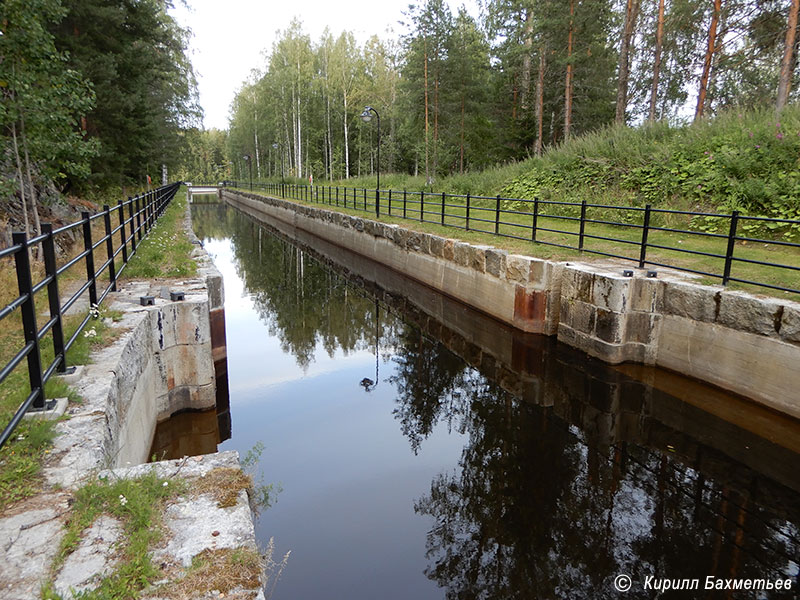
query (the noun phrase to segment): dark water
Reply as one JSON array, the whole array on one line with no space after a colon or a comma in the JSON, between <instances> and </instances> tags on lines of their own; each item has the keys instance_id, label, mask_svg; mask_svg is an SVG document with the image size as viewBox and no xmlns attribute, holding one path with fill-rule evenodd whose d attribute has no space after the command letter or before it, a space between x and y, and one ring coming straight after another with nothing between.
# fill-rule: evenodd
<instances>
[{"instance_id":1,"label":"dark water","mask_svg":"<svg viewBox=\"0 0 800 600\"><path fill-rule=\"evenodd\" d=\"M262 515L256 533L263 543L274 537L278 555L292 550L274 599L575 598L655 598L656 592L642 589L646 578L793 578L794 590L763 594L695 591L669 592L661 597L796 597L800 543L800 425L714 389L665 372L639 367L610 368L550 339L522 335L343 250L306 238L299 248L232 208L193 206L194 228L224 275L232 438L219 446L245 453L259 441L266 446L259 465L265 480L283 486L276 504ZM612 584L617 574L630 574L634 587L623 596Z\"/></svg>"}]
</instances>

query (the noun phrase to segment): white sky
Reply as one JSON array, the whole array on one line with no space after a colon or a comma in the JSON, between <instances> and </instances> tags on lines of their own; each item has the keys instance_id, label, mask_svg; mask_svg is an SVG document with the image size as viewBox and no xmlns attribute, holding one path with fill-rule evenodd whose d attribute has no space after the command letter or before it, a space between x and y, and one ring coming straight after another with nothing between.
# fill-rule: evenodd
<instances>
[{"instance_id":1,"label":"white sky","mask_svg":"<svg viewBox=\"0 0 800 600\"><path fill-rule=\"evenodd\" d=\"M261 68L265 65L263 50L270 50L276 38L276 31L286 29L294 16L300 17L313 42L317 41L327 25L334 36L345 30L352 31L361 44L375 33L384 39L399 35L404 30L398 23L411 0L288 0L261 2L253 0L188 0L189 8L177 6L170 11L181 25L192 30L193 36L190 46L190 55L198 80L200 103L205 112L204 123L206 128L227 129L229 108L236 91L254 68ZM454 14L463 3L471 14L477 18L478 12L476 0L447 0ZM391 28L395 33L386 33Z\"/></svg>"}]
</instances>

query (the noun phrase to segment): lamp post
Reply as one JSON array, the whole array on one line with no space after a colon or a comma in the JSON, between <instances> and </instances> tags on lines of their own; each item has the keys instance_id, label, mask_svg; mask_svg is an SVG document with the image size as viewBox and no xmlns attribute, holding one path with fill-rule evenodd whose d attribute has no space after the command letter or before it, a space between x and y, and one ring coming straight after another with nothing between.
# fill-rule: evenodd
<instances>
[{"instance_id":1,"label":"lamp post","mask_svg":"<svg viewBox=\"0 0 800 600\"><path fill-rule=\"evenodd\" d=\"M366 377L361 380L360 384L366 392L371 392L378 386L379 380L379 348L380 326L379 302L376 296L375 301L375 356L376 360L375 364L376 370L376 377L374 381Z\"/></svg>"},{"instance_id":2,"label":"lamp post","mask_svg":"<svg viewBox=\"0 0 800 600\"><path fill-rule=\"evenodd\" d=\"M249 175L250 191L252 192L253 187L252 180L252 164L251 157L249 154L245 154L244 156L243 154L243 159L247 162L249 170Z\"/></svg>"},{"instance_id":3,"label":"lamp post","mask_svg":"<svg viewBox=\"0 0 800 600\"><path fill-rule=\"evenodd\" d=\"M380 212L379 205L380 197L379 199L380 189L380 144L381 140L380 127L380 117L378 112L372 106L366 106L360 116L365 123L371 122L373 112L377 121L377 166L376 171L377 175L376 192L376 202L375 204L376 216L379 216Z\"/></svg>"},{"instance_id":4,"label":"lamp post","mask_svg":"<svg viewBox=\"0 0 800 600\"><path fill-rule=\"evenodd\" d=\"M281 158L281 197L285 197L284 188L284 162L283 153L281 150L280 154ZM279 150L280 146L277 142L272 144L273 149Z\"/></svg>"}]
</instances>

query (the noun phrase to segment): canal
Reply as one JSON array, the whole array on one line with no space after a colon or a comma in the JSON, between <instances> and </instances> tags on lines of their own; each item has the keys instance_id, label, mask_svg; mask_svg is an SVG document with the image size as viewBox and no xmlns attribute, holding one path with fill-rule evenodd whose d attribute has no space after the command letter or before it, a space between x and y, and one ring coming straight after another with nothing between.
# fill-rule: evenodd
<instances>
[{"instance_id":1,"label":"canal","mask_svg":"<svg viewBox=\"0 0 800 600\"><path fill-rule=\"evenodd\" d=\"M244 454L263 443L257 472L282 490L257 523L257 536L264 546L274 538L276 560L291 550L273 599L616 598L615 576L628 574L634 583L626 598L651 598L657 593L641 589L647 576L676 579L705 577L793 579L794 589L756 597L796 598L800 549L800 425L708 386L663 371L633 366L609 367L553 340L519 333L363 259L309 239L294 243L283 234L223 204L193 205L193 227L224 276L230 407L220 434L215 415L184 415L160 428L156 439L178 454L183 446L169 441L174 431L195 432L208 451L233 449ZM707 592L699 591L674 597L740 597L726 592Z\"/></svg>"}]
</instances>

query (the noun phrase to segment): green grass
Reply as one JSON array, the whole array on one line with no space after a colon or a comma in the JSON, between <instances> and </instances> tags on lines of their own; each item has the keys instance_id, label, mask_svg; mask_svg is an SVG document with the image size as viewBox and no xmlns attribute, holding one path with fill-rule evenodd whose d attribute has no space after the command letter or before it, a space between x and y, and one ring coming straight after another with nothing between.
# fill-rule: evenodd
<instances>
[{"instance_id":1,"label":"green grass","mask_svg":"<svg viewBox=\"0 0 800 600\"><path fill-rule=\"evenodd\" d=\"M541 204L537 225L537 244L529 241L533 216L530 212L520 210L514 202L501 201L501 211L498 230L501 236L495 236L496 199L472 199L470 205L470 232L460 228L466 227L466 205L464 199L447 198L444 225L441 218L442 199L440 194L424 194L424 222L420 222L420 194L406 194L406 219L403 218L403 193L392 193L391 198L383 196L381 200L381 221L439 235L502 248L514 253L559 260L599 260L605 258L602 253L624 256L630 259L621 264L638 266L641 228L588 222L585 229L584 252L552 245L578 246L579 236L579 208ZM722 275L725 261L721 258L682 252L688 250L724 256L727 249L727 239L702 235L724 227L711 221L702 221L706 231L698 230L689 217L681 215L653 213L650 226L691 231L694 226L694 233L677 233L650 229L646 259L651 263L660 263L683 269ZM734 261L731 274L735 278L800 290L800 272L752 263ZM760 243L736 243L734 257L753 261L782 264L800 268L800 249ZM353 199L353 190L348 189L347 208L344 207L344 196L340 187L339 207L334 198L328 206L327 190L324 207L353 215L374 218L374 192L367 192L367 212L363 211L364 195L359 190ZM620 221L635 225L641 225L643 213L634 209L619 212L600 207L587 209L586 219L592 221ZM732 281L728 287L797 300L800 295ZM722 279L704 276L702 283L720 283ZM319 202L309 203L299 199L292 199L299 203L321 206ZM361 210L352 209L354 202ZM562 233L551 232L544 229L558 230Z\"/></svg>"},{"instance_id":2,"label":"green grass","mask_svg":"<svg viewBox=\"0 0 800 600\"><path fill-rule=\"evenodd\" d=\"M9 441L0 449L0 511L10 504L32 495L40 489L41 483L39 477L43 460L50 450L55 433L53 421L30 419L20 422ZM91 350L108 345L118 333L103 322L104 317L118 318L119 313L101 313L100 318L90 320L84 332L95 331L95 336L79 335L67 354L67 365L87 364ZM27 369L24 362L0 384L0 423L7 424L30 391ZM71 404L82 401L60 378L53 375L47 383L45 389L46 399L68 397ZM21 347L22 341L18 333L7 328L0 331L0 343L3 362L7 361L15 348ZM42 365L48 365L52 362L54 354L50 336L46 336L40 346ZM65 336L69 337L76 329L82 320L78 315L64 319Z\"/></svg>"},{"instance_id":3,"label":"green grass","mask_svg":"<svg viewBox=\"0 0 800 600\"><path fill-rule=\"evenodd\" d=\"M108 515L120 521L123 531L114 553L120 560L111 574L103 578L96 589L75 596L84 600L117 599L135 598L152 582L161 575L160 569L152 563L149 552L155 543L163 537L162 517L167 501L186 491L186 484L183 480L158 478L154 472L135 479L95 479L77 490L72 508L53 568L54 572L62 565L67 556L77 548L83 533L102 514ZM42 589L41 598L55 600L52 583L47 583Z\"/></svg>"},{"instance_id":4,"label":"green grass","mask_svg":"<svg viewBox=\"0 0 800 600\"><path fill-rule=\"evenodd\" d=\"M167 209L146 238L137 246L135 255L131 258L120 279L142 279L160 277L174 278L192 276L196 274L196 264L190 255L193 248L183 226L186 208L185 188L181 187Z\"/></svg>"}]
</instances>

